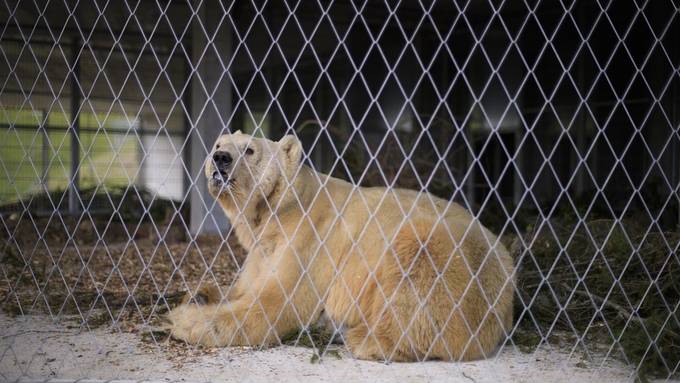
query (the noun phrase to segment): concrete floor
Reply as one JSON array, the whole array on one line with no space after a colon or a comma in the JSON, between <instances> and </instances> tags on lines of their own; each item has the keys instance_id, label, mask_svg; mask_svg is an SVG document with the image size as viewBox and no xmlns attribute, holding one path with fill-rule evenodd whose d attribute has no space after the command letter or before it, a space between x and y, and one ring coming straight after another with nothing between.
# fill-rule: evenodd
<instances>
[{"instance_id":1,"label":"concrete floor","mask_svg":"<svg viewBox=\"0 0 680 383\"><path fill-rule=\"evenodd\" d=\"M13 381L19 379L76 379L171 381L240 381L361 382L401 381L410 382L444 381L457 382L619 382L633 380L632 369L615 360L586 360L580 355L571 355L566 351L544 348L530 354L508 347L491 359L465 363L436 362L388 364L355 360L345 354L340 357L327 356L317 363L311 349L285 346L264 350L239 349L235 348L199 350L183 345L169 349L143 340L138 334L115 332L103 327L89 331L82 331L76 326L69 326L63 321L57 326L45 316L32 316L12 318L0 313L0 381Z\"/></svg>"}]
</instances>

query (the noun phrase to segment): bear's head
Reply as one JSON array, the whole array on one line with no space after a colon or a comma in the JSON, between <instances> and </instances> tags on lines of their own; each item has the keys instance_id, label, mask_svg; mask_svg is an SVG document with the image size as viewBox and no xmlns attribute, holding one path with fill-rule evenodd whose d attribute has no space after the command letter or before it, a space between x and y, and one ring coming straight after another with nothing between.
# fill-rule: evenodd
<instances>
[{"instance_id":1,"label":"bear's head","mask_svg":"<svg viewBox=\"0 0 680 383\"><path fill-rule=\"evenodd\" d=\"M231 205L243 205L249 202L269 197L276 192L277 188L285 187L287 182L291 182L300 165L302 154L302 147L300 141L293 135L284 136L279 142L263 138L254 137L237 131L237 132L220 136L216 141L206 161L205 174L208 180L208 188L210 193L224 204Z\"/></svg>"}]
</instances>

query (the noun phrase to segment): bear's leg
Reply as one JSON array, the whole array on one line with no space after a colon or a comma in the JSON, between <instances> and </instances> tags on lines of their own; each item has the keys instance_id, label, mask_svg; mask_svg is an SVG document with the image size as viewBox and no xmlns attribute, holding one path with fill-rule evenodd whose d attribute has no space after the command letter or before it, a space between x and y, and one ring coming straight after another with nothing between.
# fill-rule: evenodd
<instances>
[{"instance_id":1,"label":"bear's leg","mask_svg":"<svg viewBox=\"0 0 680 383\"><path fill-rule=\"evenodd\" d=\"M281 267L275 268L276 274L258 275L251 275L247 266L236 283L237 291L234 295L230 294L225 302L205 305L183 304L172 310L168 315L172 336L190 343L211 346L261 346L279 342L281 337L318 317L319 305L314 299L314 294L310 280L301 280L302 276L297 260L297 254L291 249L285 248L283 253L273 257Z\"/></svg>"},{"instance_id":2,"label":"bear's leg","mask_svg":"<svg viewBox=\"0 0 680 383\"><path fill-rule=\"evenodd\" d=\"M267 345L273 343L282 332L288 330L289 324L284 320L275 321L283 308L259 305L263 302L248 302L241 300L239 301L214 305L205 305L187 304L178 306L168 314L171 336L177 339L183 340L191 344L198 344L206 346L252 346Z\"/></svg>"},{"instance_id":3,"label":"bear's leg","mask_svg":"<svg viewBox=\"0 0 680 383\"><path fill-rule=\"evenodd\" d=\"M278 342L282 336L299 327L301 322L306 324L310 321L315 305L297 303L298 299L303 298L309 300L309 290L306 284L299 285L299 294L295 294L292 302L288 300L280 284L275 280L270 280L257 295L249 294L242 295L239 299L218 304L201 305L191 304L183 304L172 310L168 315L170 326L171 336L193 344L201 344L207 346L254 346L267 345Z\"/></svg>"},{"instance_id":4,"label":"bear's leg","mask_svg":"<svg viewBox=\"0 0 680 383\"><path fill-rule=\"evenodd\" d=\"M184 296L181 303L184 304L190 304L192 303L200 305L216 304L219 303L223 300L223 297L218 286L210 284L201 286L195 294L190 293L192 292L187 292Z\"/></svg>"}]
</instances>

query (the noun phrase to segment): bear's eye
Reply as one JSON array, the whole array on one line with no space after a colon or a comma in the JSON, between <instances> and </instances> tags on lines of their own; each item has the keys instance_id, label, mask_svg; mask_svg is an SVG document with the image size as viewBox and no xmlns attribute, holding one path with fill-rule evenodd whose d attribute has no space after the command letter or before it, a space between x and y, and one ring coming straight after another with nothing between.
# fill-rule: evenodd
<instances>
[{"instance_id":1,"label":"bear's eye","mask_svg":"<svg viewBox=\"0 0 680 383\"><path fill-rule=\"evenodd\" d=\"M245 152L247 156L248 155L252 155L254 153L253 149L249 148L246 148Z\"/></svg>"},{"instance_id":2,"label":"bear's eye","mask_svg":"<svg viewBox=\"0 0 680 383\"><path fill-rule=\"evenodd\" d=\"M216 144L215 147L215 149L219 149L220 148L220 144Z\"/></svg>"}]
</instances>

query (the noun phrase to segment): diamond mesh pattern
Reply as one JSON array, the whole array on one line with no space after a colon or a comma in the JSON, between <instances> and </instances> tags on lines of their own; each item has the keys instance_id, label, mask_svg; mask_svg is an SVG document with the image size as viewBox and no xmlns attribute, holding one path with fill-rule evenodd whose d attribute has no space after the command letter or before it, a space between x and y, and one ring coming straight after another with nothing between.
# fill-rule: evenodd
<instances>
[{"instance_id":1,"label":"diamond mesh pattern","mask_svg":"<svg viewBox=\"0 0 680 383\"><path fill-rule=\"evenodd\" d=\"M197 351L196 341L179 345L158 329L167 313L177 307L200 312L208 323L240 323L226 338L203 343L225 345L308 345L322 358L335 351L334 340L347 343L347 323L367 329L356 349L378 343L377 360L401 360L396 348L380 348L378 327L359 309L317 324L318 314L334 293L311 282L313 264L331 264L328 278L356 310L367 293L378 297L380 318L400 318L397 290L413 298L413 312L403 321L395 320L400 336L394 342L416 352L418 320L434 328L433 343L414 359L421 361L437 356L435 344L458 315L457 297L480 290L481 320L462 320L463 352L477 349L483 321L503 322L503 315L494 308L501 298L489 292L481 271L498 263L498 253L488 250L479 263L470 262L462 244L475 239L486 248L508 247L516 267L498 269L501 287L514 289L514 323L503 332L498 353L481 353L487 359L512 350L533 353L552 347L596 362L594 374L615 360L630 365L629 379L648 375L670 380L680 369L679 271L680 225L680 9L674 1L297 1L171 1L3 1L0 11L0 157L1 289L5 318L46 316L59 325L74 322L81 331L92 332L104 325L118 333L137 333L156 353L171 345ZM213 155L216 137L236 130L273 140L292 134L302 143L302 163L315 169L310 179L321 187L303 197L290 179L279 186L299 207L303 218L292 228L277 215L281 203L261 198L259 189L248 190L228 225L218 201L208 193L202 164ZM260 225L276 229L287 244L309 237L312 257L286 247L300 278L282 279L275 274L239 311L217 309L205 300L229 300L242 292L236 277L248 271L244 241L263 241L260 228L235 224L248 216L248 202L260 200L266 213ZM418 254L412 263L403 264L394 248L401 230L419 231L413 219L420 209L431 209L430 224L445 231L453 246L443 265L428 250L435 231L418 239ZM335 262L332 231L315 227L308 206L328 200L328 227L354 234L346 249L366 276L357 287L341 276L350 261ZM12 334L3 334L0 361L15 364L24 376L46 357L39 344L25 361ZM462 252L460 270L472 276L459 292L442 276ZM323 173L351 182L350 199L334 201ZM444 290L452 309L442 322L430 312L429 299ZM394 262L401 276L391 289L381 286L378 264ZM459 205L471 212L472 220L459 232L446 217ZM372 234L384 247L377 258L365 253L364 241ZM424 290L413 277L419 269L433 270L436 277ZM346 213L352 203L365 213L363 230ZM285 169L276 151L268 150L267 168ZM388 205L396 224L384 228L380 219ZM267 329L257 340L246 328L254 323ZM301 310L296 301L301 293L315 303ZM401 187L417 191L412 202L404 202ZM444 360L461 357L444 342ZM267 293L285 310L265 308ZM298 330L281 334L282 323L293 321ZM481 223L494 233L473 238ZM377 197L362 186L384 186ZM248 177L259 177L258 170L246 166ZM199 338L215 335L209 325ZM292 179L306 171L300 166Z\"/></svg>"}]
</instances>

